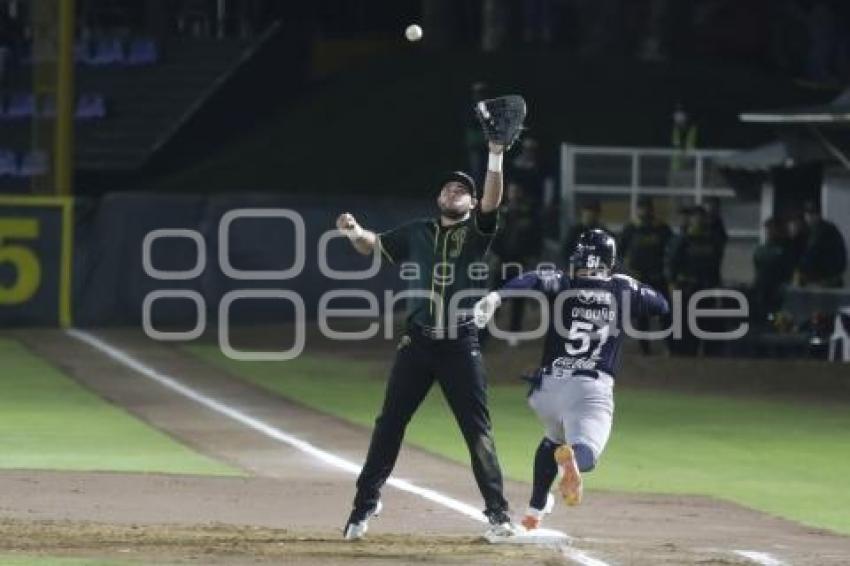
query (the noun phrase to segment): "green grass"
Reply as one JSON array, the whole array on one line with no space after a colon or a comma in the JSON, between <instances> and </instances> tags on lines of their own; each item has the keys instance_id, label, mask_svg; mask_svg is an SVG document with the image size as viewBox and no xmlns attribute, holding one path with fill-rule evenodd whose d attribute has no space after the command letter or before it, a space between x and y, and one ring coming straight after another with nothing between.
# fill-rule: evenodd
<instances>
[{"instance_id":1,"label":"green grass","mask_svg":"<svg viewBox=\"0 0 850 566\"><path fill-rule=\"evenodd\" d=\"M15 341L0 339L0 455L0 469L96 470L103 471L148 472L223 475L242 475L238 470L197 453L161 432L150 427L124 411L104 401L70 379L57 369L31 353Z\"/></svg>"},{"instance_id":2,"label":"green grass","mask_svg":"<svg viewBox=\"0 0 850 566\"><path fill-rule=\"evenodd\" d=\"M617 391L614 433L599 468L586 477L589 489L711 495L810 525L850 535L850 410L779 401L764 401L709 395L697 396L670 392L622 389ZM284 363L240 363L223 357L214 346L188 346L189 351L252 382L311 407L363 425L371 426L382 401L385 375L374 364L306 356ZM499 385L490 388L490 404L499 454L507 476L530 482L532 456L542 432L534 414L527 408L522 385ZM406 437L409 442L464 463L469 459L458 430L439 391L436 387L413 419Z\"/></svg>"}]
</instances>

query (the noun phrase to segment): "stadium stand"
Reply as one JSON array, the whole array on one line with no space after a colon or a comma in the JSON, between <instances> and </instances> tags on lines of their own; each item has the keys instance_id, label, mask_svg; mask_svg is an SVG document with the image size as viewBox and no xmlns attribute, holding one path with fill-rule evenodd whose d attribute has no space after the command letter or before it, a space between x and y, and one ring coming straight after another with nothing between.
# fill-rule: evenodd
<instances>
[{"instance_id":1,"label":"stadium stand","mask_svg":"<svg viewBox=\"0 0 850 566\"><path fill-rule=\"evenodd\" d=\"M158 62L159 58L159 50L154 40L149 38L139 38L131 41L126 61L126 65L135 66L150 65Z\"/></svg>"},{"instance_id":2,"label":"stadium stand","mask_svg":"<svg viewBox=\"0 0 850 566\"><path fill-rule=\"evenodd\" d=\"M243 61L246 50L251 44L249 40L176 38L159 41L146 37L123 39L116 37L102 37L94 40L78 40L75 46L77 100L75 104L76 137L75 156L78 170L131 170L139 167L176 132L182 122L203 103L204 98L220 86L229 72ZM13 171L18 178L42 174L47 168L46 154L25 154L30 144L33 117L48 119L55 117L56 101L53 95L36 96L28 89L32 81L32 56L25 54L19 71L4 92L0 92L0 119L3 123L4 133L0 148L5 153L3 171ZM16 154L20 167L9 165Z\"/></svg>"},{"instance_id":3,"label":"stadium stand","mask_svg":"<svg viewBox=\"0 0 850 566\"><path fill-rule=\"evenodd\" d=\"M7 96L0 95L0 119L7 120L29 120L35 115L41 118L53 118L56 114L56 101L54 96L49 94L42 96L38 104L32 94L24 92L17 92ZM75 109L75 118L81 120L101 119L105 118L107 113L105 96L99 93L81 93L78 98Z\"/></svg>"},{"instance_id":4,"label":"stadium stand","mask_svg":"<svg viewBox=\"0 0 850 566\"><path fill-rule=\"evenodd\" d=\"M20 166L17 171L17 176L22 177L32 177L44 175L48 172L48 154L43 151L35 150L26 153L22 156Z\"/></svg>"}]
</instances>

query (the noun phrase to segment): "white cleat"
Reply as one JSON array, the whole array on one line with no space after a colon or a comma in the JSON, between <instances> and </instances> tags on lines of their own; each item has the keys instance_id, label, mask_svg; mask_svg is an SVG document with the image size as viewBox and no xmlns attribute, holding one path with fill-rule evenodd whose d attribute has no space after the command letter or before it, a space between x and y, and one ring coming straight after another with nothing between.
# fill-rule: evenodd
<instances>
[{"instance_id":1,"label":"white cleat","mask_svg":"<svg viewBox=\"0 0 850 566\"><path fill-rule=\"evenodd\" d=\"M383 504L379 501L373 511L368 511L364 513L353 510L344 529L344 539L348 541L353 541L362 539L368 531L368 526L369 520L373 517L378 517L382 510Z\"/></svg>"},{"instance_id":2,"label":"white cleat","mask_svg":"<svg viewBox=\"0 0 850 566\"><path fill-rule=\"evenodd\" d=\"M513 523L508 514L504 512L501 512L496 515L490 517L490 526L483 536L488 542L493 543L503 542L516 536L519 532L518 527Z\"/></svg>"},{"instance_id":3,"label":"white cleat","mask_svg":"<svg viewBox=\"0 0 850 566\"><path fill-rule=\"evenodd\" d=\"M484 537L487 541L492 543L503 542L516 536L519 532L518 528L511 522L497 525L493 525L485 532Z\"/></svg>"}]
</instances>

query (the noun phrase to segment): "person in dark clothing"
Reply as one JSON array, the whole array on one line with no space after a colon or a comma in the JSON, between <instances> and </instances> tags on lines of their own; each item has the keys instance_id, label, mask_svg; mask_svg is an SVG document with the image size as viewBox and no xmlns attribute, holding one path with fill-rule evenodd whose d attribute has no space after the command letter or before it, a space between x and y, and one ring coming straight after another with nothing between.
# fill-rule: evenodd
<instances>
[{"instance_id":1,"label":"person in dark clothing","mask_svg":"<svg viewBox=\"0 0 850 566\"><path fill-rule=\"evenodd\" d=\"M558 490L567 505L579 505L583 495L583 474L596 468L610 435L614 411L613 392L616 374L621 363L622 347L626 334L624 324L625 303L634 311L659 316L670 312L667 300L654 289L626 275L613 273L617 257L615 239L599 229L582 234L576 248L565 262L565 270L548 270L527 273L510 281L501 289L490 293L474 306L475 325L484 327L502 302L503 295L515 291L534 291L543 295L550 313L540 366L526 378L533 384L528 397L529 405L540 419L546 431L533 458L533 486L528 509L521 523L529 532L539 528L544 515L550 512L554 502L549 492L559 474Z\"/></svg>"},{"instance_id":2,"label":"person in dark clothing","mask_svg":"<svg viewBox=\"0 0 850 566\"><path fill-rule=\"evenodd\" d=\"M600 213L601 209L599 201L591 200L586 202L580 207L579 221L571 226L562 248L562 257L567 257L571 254L575 247L581 234L588 230L595 229L607 230L600 220Z\"/></svg>"},{"instance_id":3,"label":"person in dark clothing","mask_svg":"<svg viewBox=\"0 0 850 566\"><path fill-rule=\"evenodd\" d=\"M436 201L440 212L436 217L416 219L379 234L363 228L351 213L343 213L337 218L336 227L348 238L356 251L362 255L379 254L391 263L414 267L416 276L405 279L409 293L406 331L397 347L380 414L376 420L365 462L357 480L353 507L343 531L345 540L358 540L366 534L370 518L379 514L381 509L380 492L395 466L408 423L434 384L439 385L457 421L469 451L473 474L485 503L484 513L491 525L488 536L511 537L516 531L508 513L508 503L504 496L502 474L496 452L487 400L487 380L476 329L468 313L484 289L486 280L476 276L474 266L482 263L495 237L503 189L502 166L504 147L490 142L483 194L479 196L474 179L464 172L455 171L445 177Z\"/></svg>"},{"instance_id":4,"label":"person in dark clothing","mask_svg":"<svg viewBox=\"0 0 850 566\"><path fill-rule=\"evenodd\" d=\"M506 195L506 203L502 209L503 227L494 243L494 250L501 260L502 267L498 284L522 274L539 254L542 243L539 219L536 214L539 209L533 199L527 197L524 186L513 182L508 184ZM512 298L511 316L509 328L512 333L520 330L527 301L523 298Z\"/></svg>"},{"instance_id":5,"label":"person in dark clothing","mask_svg":"<svg viewBox=\"0 0 850 566\"><path fill-rule=\"evenodd\" d=\"M635 222L631 222L626 225L620 237L620 248L625 268L629 274L663 293L667 293L667 284L664 274L664 263L665 251L673 235L669 226L655 218L653 201L649 197L639 200L637 207L637 218ZM633 317L636 330L647 331L650 327L650 317L646 315ZM640 348L645 355L650 353L650 341L640 340Z\"/></svg>"},{"instance_id":6,"label":"person in dark clothing","mask_svg":"<svg viewBox=\"0 0 850 566\"><path fill-rule=\"evenodd\" d=\"M804 206L804 217L808 230L808 238L797 268L797 281L800 286L815 285L834 288L843 286L843 275L847 265L847 251L843 237L837 227L832 223L822 218L820 210L814 202L807 202Z\"/></svg>"},{"instance_id":7,"label":"person in dark clothing","mask_svg":"<svg viewBox=\"0 0 850 566\"><path fill-rule=\"evenodd\" d=\"M673 255L677 254L687 234L691 208L686 206L680 206L676 212L675 231L669 241L664 252L664 275L667 280L667 289L664 291L668 300L672 299L670 292L673 288L669 279L670 271L668 267L671 264ZM675 340L672 336L667 340L668 349L671 354L677 354L681 345L681 340Z\"/></svg>"},{"instance_id":8,"label":"person in dark clothing","mask_svg":"<svg viewBox=\"0 0 850 566\"><path fill-rule=\"evenodd\" d=\"M530 137L526 137L521 140L521 146L520 151L511 161L511 172L513 179L523 186L525 198L534 202L538 205L543 201L543 193L544 175L539 161L538 150L538 144L536 140Z\"/></svg>"},{"instance_id":9,"label":"person in dark clothing","mask_svg":"<svg viewBox=\"0 0 850 566\"><path fill-rule=\"evenodd\" d=\"M728 234L720 210L720 199L717 197L709 197L705 199L704 207L706 212L706 224L709 232L715 240L720 250L720 255L717 265L718 268L717 279L720 280L720 267L722 263L726 245L728 241Z\"/></svg>"},{"instance_id":10,"label":"person in dark clothing","mask_svg":"<svg viewBox=\"0 0 850 566\"><path fill-rule=\"evenodd\" d=\"M794 268L792 256L781 223L774 218L770 218L764 224L766 232L766 241L756 247L753 257L755 272L753 288L754 317L758 320L763 320L780 309L782 301L782 287L790 282Z\"/></svg>"},{"instance_id":11,"label":"person in dark clothing","mask_svg":"<svg viewBox=\"0 0 850 566\"><path fill-rule=\"evenodd\" d=\"M719 242L710 232L706 220L706 212L702 207L696 206L689 211L687 232L680 237L671 241L671 248L667 258L666 272L671 295L678 290L682 296L682 305L686 308L691 297L698 291L719 286L719 264L721 253ZM689 325L684 324L682 337L679 344L671 343L671 353L693 356L699 352L700 341L691 333ZM699 306L708 308L707 301L702 301Z\"/></svg>"},{"instance_id":12,"label":"person in dark clothing","mask_svg":"<svg viewBox=\"0 0 850 566\"><path fill-rule=\"evenodd\" d=\"M799 264L801 258L806 247L808 238L808 232L803 218L799 216L794 216L788 220L787 227L788 238L787 243L791 262L795 269Z\"/></svg>"},{"instance_id":13,"label":"person in dark clothing","mask_svg":"<svg viewBox=\"0 0 850 566\"><path fill-rule=\"evenodd\" d=\"M539 143L531 137L523 137L520 151L511 161L510 173L513 179L523 186L525 198L538 207L538 215L541 226L542 237L558 239L560 224L558 212L558 196L555 187L556 183L545 161L541 157Z\"/></svg>"}]
</instances>

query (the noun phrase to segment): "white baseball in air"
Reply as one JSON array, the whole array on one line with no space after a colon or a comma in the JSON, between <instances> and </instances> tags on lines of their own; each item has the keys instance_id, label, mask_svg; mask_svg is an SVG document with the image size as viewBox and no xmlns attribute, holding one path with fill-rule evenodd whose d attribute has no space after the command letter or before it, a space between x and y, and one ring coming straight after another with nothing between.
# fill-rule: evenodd
<instances>
[{"instance_id":1,"label":"white baseball in air","mask_svg":"<svg viewBox=\"0 0 850 566\"><path fill-rule=\"evenodd\" d=\"M409 41L414 42L418 41L422 38L423 34L423 30L420 26L416 24L412 24L407 27L405 31L405 36Z\"/></svg>"}]
</instances>

